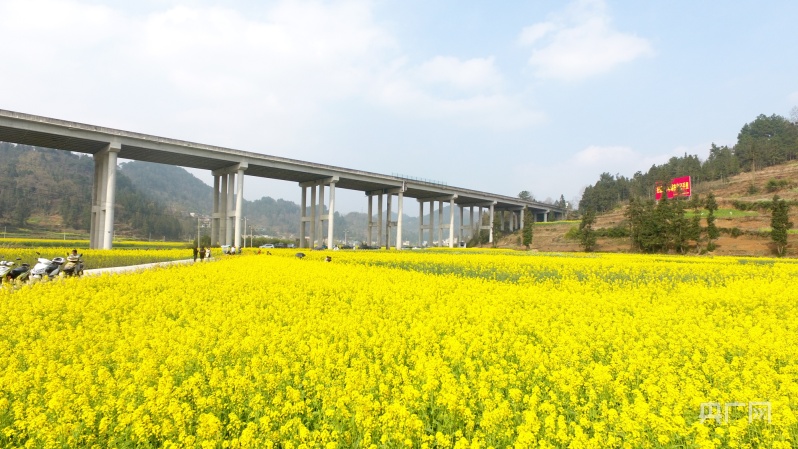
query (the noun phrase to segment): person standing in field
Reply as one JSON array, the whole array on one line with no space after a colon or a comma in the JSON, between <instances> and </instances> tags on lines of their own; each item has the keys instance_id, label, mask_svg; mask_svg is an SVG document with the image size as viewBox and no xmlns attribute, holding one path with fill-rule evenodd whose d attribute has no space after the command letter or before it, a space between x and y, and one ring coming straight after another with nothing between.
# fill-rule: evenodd
<instances>
[{"instance_id":1,"label":"person standing in field","mask_svg":"<svg viewBox=\"0 0 798 449\"><path fill-rule=\"evenodd\" d=\"M206 248L203 246L202 246L199 253L200 261L203 262L205 258L206 252Z\"/></svg>"},{"instance_id":2,"label":"person standing in field","mask_svg":"<svg viewBox=\"0 0 798 449\"><path fill-rule=\"evenodd\" d=\"M195 247L193 247L193 258L194 262L196 262L198 254L198 249L195 245Z\"/></svg>"}]
</instances>

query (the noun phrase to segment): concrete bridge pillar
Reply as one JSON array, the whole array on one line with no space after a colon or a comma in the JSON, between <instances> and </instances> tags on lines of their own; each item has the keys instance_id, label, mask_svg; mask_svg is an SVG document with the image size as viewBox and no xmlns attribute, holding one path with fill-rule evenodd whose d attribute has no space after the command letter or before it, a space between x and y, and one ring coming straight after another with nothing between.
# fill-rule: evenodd
<instances>
[{"instance_id":1,"label":"concrete bridge pillar","mask_svg":"<svg viewBox=\"0 0 798 449\"><path fill-rule=\"evenodd\" d=\"M213 175L214 182L213 187L213 203L211 217L211 230L210 235L211 245L216 244L219 240L218 234L220 225L219 220L220 191L220 175Z\"/></svg>"},{"instance_id":2,"label":"concrete bridge pillar","mask_svg":"<svg viewBox=\"0 0 798 449\"><path fill-rule=\"evenodd\" d=\"M373 237L372 230L374 225L373 218L373 198L372 194L367 196L368 210L367 239L367 246L371 246L373 243Z\"/></svg>"},{"instance_id":3,"label":"concrete bridge pillar","mask_svg":"<svg viewBox=\"0 0 798 449\"><path fill-rule=\"evenodd\" d=\"M386 249L390 249L393 230L396 227L396 236L395 249L402 249L402 231L403 199L405 187L396 188L384 189L365 192L368 197L368 213L369 221L367 231L367 238L370 245L373 241L372 239L375 228L377 235L377 244L381 249L384 244ZM419 200L420 210L421 214L419 240L423 239L421 229L425 229L423 222L423 201ZM398 215L397 220L393 220L393 195L397 196ZM377 196L377 210L375 215L373 208L373 198ZM383 196L385 196L385 216L383 217ZM385 226L383 228L383 218Z\"/></svg>"},{"instance_id":4,"label":"concrete bridge pillar","mask_svg":"<svg viewBox=\"0 0 798 449\"><path fill-rule=\"evenodd\" d=\"M453 197L449 201L450 208L449 211L449 226L448 224L449 232L449 248L454 248L454 223L455 211L454 209L455 205L454 200L455 196L451 196Z\"/></svg>"},{"instance_id":5,"label":"concrete bridge pillar","mask_svg":"<svg viewBox=\"0 0 798 449\"><path fill-rule=\"evenodd\" d=\"M488 224L489 232L489 243L493 243L494 236L493 235L494 210L494 204L491 204L489 210L489 226Z\"/></svg>"},{"instance_id":6,"label":"concrete bridge pillar","mask_svg":"<svg viewBox=\"0 0 798 449\"><path fill-rule=\"evenodd\" d=\"M335 246L334 233L334 224L335 202L335 189L336 181L331 181L329 184L329 203L327 219L328 229L327 240L326 240L328 248L332 248Z\"/></svg>"},{"instance_id":7,"label":"concrete bridge pillar","mask_svg":"<svg viewBox=\"0 0 798 449\"><path fill-rule=\"evenodd\" d=\"M242 247L242 228L243 210L244 172L245 168L239 167L236 175L237 179L236 188L237 186L236 199L236 204L233 218L235 222L234 230L235 239L233 245L237 247Z\"/></svg>"},{"instance_id":8,"label":"concrete bridge pillar","mask_svg":"<svg viewBox=\"0 0 798 449\"><path fill-rule=\"evenodd\" d=\"M227 183L227 197L225 215L225 240L224 238L225 245L233 245L233 240L234 222L233 224L235 201L234 193L235 183L235 175L232 173L226 173Z\"/></svg>"},{"instance_id":9,"label":"concrete bridge pillar","mask_svg":"<svg viewBox=\"0 0 798 449\"><path fill-rule=\"evenodd\" d=\"M227 221L228 197L228 183L229 179L226 174L221 174L220 208L217 212L219 219L220 226L218 232L218 243L221 245L226 245L227 243L226 239L228 222Z\"/></svg>"},{"instance_id":10,"label":"concrete bridge pillar","mask_svg":"<svg viewBox=\"0 0 798 449\"><path fill-rule=\"evenodd\" d=\"M303 186L300 183L301 193L300 223L299 238L299 248L307 248L306 235L306 223L305 218L307 214L307 187Z\"/></svg>"},{"instance_id":11,"label":"concrete bridge pillar","mask_svg":"<svg viewBox=\"0 0 798 449\"><path fill-rule=\"evenodd\" d=\"M246 163L241 163L213 171L214 182L213 205L211 225L211 245L230 245L238 247L242 246L242 226L241 221L243 214L243 186L244 172L249 165Z\"/></svg>"},{"instance_id":12,"label":"concrete bridge pillar","mask_svg":"<svg viewBox=\"0 0 798 449\"><path fill-rule=\"evenodd\" d=\"M397 229L396 250L402 250L403 248L402 224L403 220L403 205L404 185L403 188L398 192L397 197L398 204L397 207L398 208L397 215L398 213L397 222Z\"/></svg>"},{"instance_id":13,"label":"concrete bridge pillar","mask_svg":"<svg viewBox=\"0 0 798 449\"><path fill-rule=\"evenodd\" d=\"M116 183L117 157L121 149L121 145L117 143L109 143L108 146L94 155L95 169L92 190L92 211L90 237L90 248L95 249L112 249L114 229L114 214Z\"/></svg>"},{"instance_id":14,"label":"concrete bridge pillar","mask_svg":"<svg viewBox=\"0 0 798 449\"><path fill-rule=\"evenodd\" d=\"M383 194L381 193L377 195L377 244L378 248L382 248L383 242L382 238L383 220L382 212L383 210Z\"/></svg>"},{"instance_id":15,"label":"concrete bridge pillar","mask_svg":"<svg viewBox=\"0 0 798 449\"><path fill-rule=\"evenodd\" d=\"M461 206L460 208L459 206L460 220L460 224L458 236L458 244L462 244L460 243L463 242L464 236L464 212L465 208Z\"/></svg>"},{"instance_id":16,"label":"concrete bridge pillar","mask_svg":"<svg viewBox=\"0 0 798 449\"><path fill-rule=\"evenodd\" d=\"M334 219L335 197L335 185L338 181L338 176L305 182L299 184L302 193L300 215L300 248L314 248L317 244L321 246L326 244L329 248L334 245ZM325 185L330 187L329 192L330 196L328 214L324 214L325 208ZM307 188L311 188L310 204L307 203ZM324 224L327 220L327 239L324 238Z\"/></svg>"},{"instance_id":17,"label":"concrete bridge pillar","mask_svg":"<svg viewBox=\"0 0 798 449\"><path fill-rule=\"evenodd\" d=\"M385 238L385 248L390 250L390 243L391 233L392 227L396 223L392 221L392 201L393 193L386 193L386 215Z\"/></svg>"}]
</instances>

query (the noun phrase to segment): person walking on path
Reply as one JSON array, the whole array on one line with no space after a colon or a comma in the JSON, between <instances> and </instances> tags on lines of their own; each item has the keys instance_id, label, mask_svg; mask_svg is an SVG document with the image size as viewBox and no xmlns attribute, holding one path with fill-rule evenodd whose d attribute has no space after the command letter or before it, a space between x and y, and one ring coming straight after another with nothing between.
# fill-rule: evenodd
<instances>
[{"instance_id":1,"label":"person walking on path","mask_svg":"<svg viewBox=\"0 0 798 449\"><path fill-rule=\"evenodd\" d=\"M193 247L193 258L194 262L196 262L198 254L198 249L195 245L195 247Z\"/></svg>"},{"instance_id":2,"label":"person walking on path","mask_svg":"<svg viewBox=\"0 0 798 449\"><path fill-rule=\"evenodd\" d=\"M206 253L206 248L203 246L202 246L199 253L200 261L203 262L204 262L205 257Z\"/></svg>"}]
</instances>

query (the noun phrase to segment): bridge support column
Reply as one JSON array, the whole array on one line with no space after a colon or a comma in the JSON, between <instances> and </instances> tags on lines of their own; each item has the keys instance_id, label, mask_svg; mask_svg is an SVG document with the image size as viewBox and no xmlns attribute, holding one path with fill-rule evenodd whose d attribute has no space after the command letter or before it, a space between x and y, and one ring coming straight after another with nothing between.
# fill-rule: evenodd
<instances>
[{"instance_id":1,"label":"bridge support column","mask_svg":"<svg viewBox=\"0 0 798 449\"><path fill-rule=\"evenodd\" d=\"M306 238L306 234L307 200L307 187L301 186L300 184L301 192L300 224L299 235L300 241L298 246L301 248L307 248Z\"/></svg>"},{"instance_id":2,"label":"bridge support column","mask_svg":"<svg viewBox=\"0 0 798 449\"><path fill-rule=\"evenodd\" d=\"M424 230L428 228L424 224L424 201L418 198L419 210L419 239L418 244L419 248L423 248L424 241L423 236Z\"/></svg>"},{"instance_id":3,"label":"bridge support column","mask_svg":"<svg viewBox=\"0 0 798 449\"><path fill-rule=\"evenodd\" d=\"M454 207L455 205L454 200L454 196L450 199L449 222L448 229L449 227L449 248L454 248L454 220L455 214Z\"/></svg>"},{"instance_id":4,"label":"bridge support column","mask_svg":"<svg viewBox=\"0 0 798 449\"><path fill-rule=\"evenodd\" d=\"M438 204L438 222L437 243L438 247L443 245L443 201L439 199Z\"/></svg>"},{"instance_id":5,"label":"bridge support column","mask_svg":"<svg viewBox=\"0 0 798 449\"><path fill-rule=\"evenodd\" d=\"M229 179L227 174L220 174L221 181L220 202L220 207L217 213L218 213L219 222L218 239L216 243L220 245L226 245L227 225L228 193L228 183Z\"/></svg>"},{"instance_id":6,"label":"bridge support column","mask_svg":"<svg viewBox=\"0 0 798 449\"><path fill-rule=\"evenodd\" d=\"M461 245L463 241L464 237L464 212L465 208L461 206L457 209L459 209L460 217L460 222L458 238L458 245Z\"/></svg>"},{"instance_id":7,"label":"bridge support column","mask_svg":"<svg viewBox=\"0 0 798 449\"><path fill-rule=\"evenodd\" d=\"M244 168L239 167L236 176L236 185L237 189L236 196L236 204L234 214L235 225L234 228L234 246L238 247L242 247L242 229L243 209L244 173Z\"/></svg>"},{"instance_id":8,"label":"bridge support column","mask_svg":"<svg viewBox=\"0 0 798 449\"><path fill-rule=\"evenodd\" d=\"M234 225L233 221L234 217L234 210L235 200L234 196L235 176L233 173L227 173L226 176L228 180L227 185L227 198L225 214L226 229L225 236L225 245L233 245L233 237Z\"/></svg>"},{"instance_id":9,"label":"bridge support column","mask_svg":"<svg viewBox=\"0 0 798 449\"><path fill-rule=\"evenodd\" d=\"M393 194L389 193L386 193L386 214L385 237L385 246L386 250L390 248L390 243L391 233L392 227L396 223L392 221L392 200Z\"/></svg>"},{"instance_id":10,"label":"bridge support column","mask_svg":"<svg viewBox=\"0 0 798 449\"><path fill-rule=\"evenodd\" d=\"M117 159L118 154L121 149L121 145L117 143L109 143L107 147L94 155L95 167L92 194L93 201L92 206L92 214L90 236L90 247L94 249L112 249L114 230L114 214L116 183Z\"/></svg>"},{"instance_id":11,"label":"bridge support column","mask_svg":"<svg viewBox=\"0 0 798 449\"><path fill-rule=\"evenodd\" d=\"M402 230L403 214L403 203L404 187L397 194L398 203L397 220L397 227L396 250L403 250Z\"/></svg>"},{"instance_id":12,"label":"bridge support column","mask_svg":"<svg viewBox=\"0 0 798 449\"><path fill-rule=\"evenodd\" d=\"M336 181L331 181L329 184L329 203L327 219L328 222L327 247L332 249L335 245L334 234L334 224L335 202L335 189Z\"/></svg>"},{"instance_id":13,"label":"bridge support column","mask_svg":"<svg viewBox=\"0 0 798 449\"><path fill-rule=\"evenodd\" d=\"M370 191L365 192L368 198L368 214L369 220L367 228L368 232L367 236L370 246L372 243L374 228L376 228L377 238L377 246L381 249L384 243L386 249L390 249L393 229L396 228L397 232L396 248L401 250L403 201L403 196L405 188L404 185L400 188L393 188ZM397 220L393 220L393 196L397 194L398 206L398 216ZM423 202L419 200L421 214L420 225L421 230L423 226ZM373 198L377 196L377 210L375 215L373 208ZM386 209L384 218L383 216L383 196L385 196ZM386 222L383 228L383 218Z\"/></svg>"},{"instance_id":14,"label":"bridge support column","mask_svg":"<svg viewBox=\"0 0 798 449\"><path fill-rule=\"evenodd\" d=\"M469 209L470 216L469 227L470 225L469 239L473 239L475 231L474 220L474 206L470 206Z\"/></svg>"},{"instance_id":15,"label":"bridge support column","mask_svg":"<svg viewBox=\"0 0 798 449\"><path fill-rule=\"evenodd\" d=\"M373 243L373 235L372 230L374 225L373 218L373 198L372 194L367 196L368 208L368 213L367 236L367 246L371 246Z\"/></svg>"},{"instance_id":16,"label":"bridge support column","mask_svg":"<svg viewBox=\"0 0 798 449\"><path fill-rule=\"evenodd\" d=\"M321 248L324 244L324 221L321 216L324 215L324 184L319 184L319 196L317 197L319 200L318 206L316 210L316 238L319 242L318 247Z\"/></svg>"},{"instance_id":17,"label":"bridge support column","mask_svg":"<svg viewBox=\"0 0 798 449\"><path fill-rule=\"evenodd\" d=\"M383 194L381 193L377 195L377 245L381 250L383 243L383 236L382 232L383 226Z\"/></svg>"},{"instance_id":18,"label":"bridge support column","mask_svg":"<svg viewBox=\"0 0 798 449\"><path fill-rule=\"evenodd\" d=\"M103 154L99 153L94 155L94 171L92 191L91 221L90 226L90 249L100 249L102 245L101 238L103 234L104 221L103 208L103 200L105 196L106 177L104 173L107 167L104 160Z\"/></svg>"},{"instance_id":19,"label":"bridge support column","mask_svg":"<svg viewBox=\"0 0 798 449\"><path fill-rule=\"evenodd\" d=\"M489 243L493 243L494 239L493 231L494 213L494 207L496 207L492 204L489 209L489 227L488 225L489 231Z\"/></svg>"},{"instance_id":20,"label":"bridge support column","mask_svg":"<svg viewBox=\"0 0 798 449\"><path fill-rule=\"evenodd\" d=\"M211 232L210 237L211 245L218 243L218 235L220 227L219 218L220 194L220 176L214 174L213 179L214 179L213 190L213 204L211 216Z\"/></svg>"},{"instance_id":21,"label":"bridge support column","mask_svg":"<svg viewBox=\"0 0 798 449\"><path fill-rule=\"evenodd\" d=\"M317 210L317 188L318 186L314 184L311 188L310 220L309 225L310 231L309 248L315 248L316 242L317 218L316 220Z\"/></svg>"},{"instance_id":22,"label":"bridge support column","mask_svg":"<svg viewBox=\"0 0 798 449\"><path fill-rule=\"evenodd\" d=\"M238 247L242 245L241 237L242 233L241 217L243 216L243 186L244 172L249 165L243 162L232 166L212 171L214 185L211 241L211 245L230 245ZM239 179L236 181L236 174Z\"/></svg>"},{"instance_id":23,"label":"bridge support column","mask_svg":"<svg viewBox=\"0 0 798 449\"><path fill-rule=\"evenodd\" d=\"M335 196L335 185L338 181L338 177L331 177L318 180L303 182L299 184L302 194L300 214L300 248L313 248L324 245L331 247L334 242L334 218ZM324 214L325 184L330 187L330 199L328 213ZM324 239L324 221L327 221L328 240ZM309 187L311 192L309 206L307 202L307 191Z\"/></svg>"}]
</instances>

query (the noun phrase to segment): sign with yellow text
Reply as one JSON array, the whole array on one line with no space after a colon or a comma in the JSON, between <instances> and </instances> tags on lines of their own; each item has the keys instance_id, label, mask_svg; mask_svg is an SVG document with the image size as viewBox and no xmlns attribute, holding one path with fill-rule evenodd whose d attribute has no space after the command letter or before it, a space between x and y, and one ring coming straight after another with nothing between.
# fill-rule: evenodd
<instances>
[{"instance_id":1,"label":"sign with yellow text","mask_svg":"<svg viewBox=\"0 0 798 449\"><path fill-rule=\"evenodd\" d=\"M663 192L666 191L667 197L669 200L676 196L689 197L691 196L691 180L690 176L685 176L672 179L666 190L661 183L657 183L656 188L655 199L658 201L662 199Z\"/></svg>"}]
</instances>

